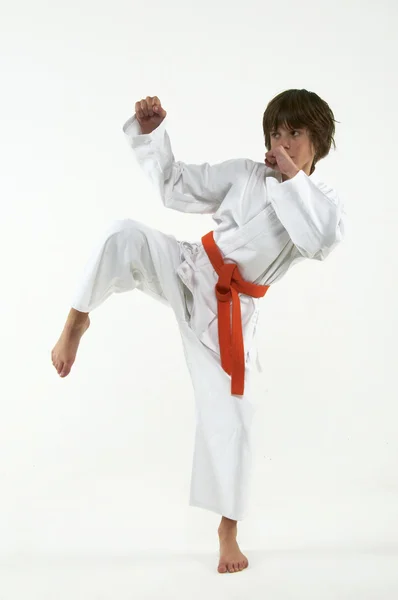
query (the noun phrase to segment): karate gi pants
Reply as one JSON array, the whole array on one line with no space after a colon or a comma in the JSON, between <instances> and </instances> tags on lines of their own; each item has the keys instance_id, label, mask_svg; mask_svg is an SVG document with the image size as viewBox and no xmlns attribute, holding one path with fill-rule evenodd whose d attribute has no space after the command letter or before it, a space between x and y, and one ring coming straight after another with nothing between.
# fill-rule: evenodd
<instances>
[{"instance_id":1,"label":"karate gi pants","mask_svg":"<svg viewBox=\"0 0 398 600\"><path fill-rule=\"evenodd\" d=\"M112 294L138 289L172 308L178 323L183 345L184 354L193 386L195 402L196 426L191 478L189 505L209 510L234 520L242 520L247 515L250 492L252 457L251 425L255 407L252 395L252 367L247 363L245 373L245 394L241 396L231 395L231 378L221 367L220 356L201 342L189 325L189 315L186 295L189 291L178 276L176 270L182 261L179 243L175 237L161 232L135 220L127 219L114 222L100 241L86 265L72 302L72 307L81 312L91 312ZM140 317L133 314L132 319Z\"/></svg>"}]
</instances>

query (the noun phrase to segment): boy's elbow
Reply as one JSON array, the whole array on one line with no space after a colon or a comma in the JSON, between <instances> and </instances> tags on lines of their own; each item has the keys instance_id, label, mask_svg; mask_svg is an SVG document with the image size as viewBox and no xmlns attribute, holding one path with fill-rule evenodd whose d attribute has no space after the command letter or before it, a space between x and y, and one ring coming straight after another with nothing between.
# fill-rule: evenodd
<instances>
[{"instance_id":1,"label":"boy's elbow","mask_svg":"<svg viewBox=\"0 0 398 600\"><path fill-rule=\"evenodd\" d=\"M338 227L334 232L327 235L320 236L308 241L310 242L303 245L296 245L302 256L310 259L322 261L326 259L332 251L342 240L344 236L343 228Z\"/></svg>"}]
</instances>

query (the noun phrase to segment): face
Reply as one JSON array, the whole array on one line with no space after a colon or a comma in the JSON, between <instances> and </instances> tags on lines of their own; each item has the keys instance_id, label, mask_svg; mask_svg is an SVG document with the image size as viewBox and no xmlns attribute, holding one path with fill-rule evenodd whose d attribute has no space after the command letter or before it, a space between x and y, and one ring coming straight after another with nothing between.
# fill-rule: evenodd
<instances>
[{"instance_id":1,"label":"face","mask_svg":"<svg viewBox=\"0 0 398 600\"><path fill-rule=\"evenodd\" d=\"M291 129L281 125L277 131L271 131L270 136L271 146L270 151L281 145L292 159L299 169L304 171L309 176L315 154L315 150L310 140L307 128Z\"/></svg>"}]
</instances>

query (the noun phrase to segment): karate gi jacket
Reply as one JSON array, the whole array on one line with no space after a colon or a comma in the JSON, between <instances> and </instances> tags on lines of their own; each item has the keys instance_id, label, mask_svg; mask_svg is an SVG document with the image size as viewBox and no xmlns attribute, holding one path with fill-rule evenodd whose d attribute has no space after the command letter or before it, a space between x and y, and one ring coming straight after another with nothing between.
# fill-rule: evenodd
<instances>
[{"instance_id":1,"label":"karate gi jacket","mask_svg":"<svg viewBox=\"0 0 398 600\"><path fill-rule=\"evenodd\" d=\"M292 179L282 182L282 173L247 158L235 158L216 164L188 164L175 160L166 127L167 116L151 134L143 134L134 114L123 126L123 130L139 164L158 192L165 207L188 213L211 214L214 221L214 239L223 254L225 262L236 262L243 278L253 283L270 286L283 277L292 266L305 259L324 260L344 237L345 209L336 191L318 178L315 172L308 177L301 169ZM219 349L215 287L218 279L201 242L180 241L181 262L176 273L188 290L187 305L190 327L204 344L219 355ZM245 359L256 357L259 368L255 334L261 298L253 298L240 293Z\"/></svg>"}]
</instances>

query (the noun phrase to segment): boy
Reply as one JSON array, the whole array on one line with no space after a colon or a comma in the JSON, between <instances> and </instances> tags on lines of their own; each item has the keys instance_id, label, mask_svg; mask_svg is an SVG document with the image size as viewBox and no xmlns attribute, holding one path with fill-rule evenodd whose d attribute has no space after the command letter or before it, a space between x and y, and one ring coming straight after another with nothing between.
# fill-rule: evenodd
<instances>
[{"instance_id":1,"label":"boy","mask_svg":"<svg viewBox=\"0 0 398 600\"><path fill-rule=\"evenodd\" d=\"M135 114L122 127L139 163L157 189L165 206L182 212L211 214L218 227L202 237L200 242L181 241L131 219L114 222L89 261L77 291L62 334L52 353L53 363L61 378L69 374L81 337L90 324L88 314L113 293L138 289L171 307L176 317L194 390L197 420L191 480L190 505L213 511L223 516L218 529L220 548L219 572L234 572L246 568L249 562L237 545L237 521L246 517L251 461L251 424L255 408L251 387L253 363L256 357L255 334L260 298L293 265L306 258L324 260L344 236L344 209L336 192L314 176L315 164L327 155L334 140L334 116L326 102L308 90L287 90L274 98L267 107L262 120L266 146L265 165L243 158L233 159L211 166L207 163L195 165L175 161L165 126L166 113L158 97L147 97L135 104Z\"/></svg>"}]
</instances>

